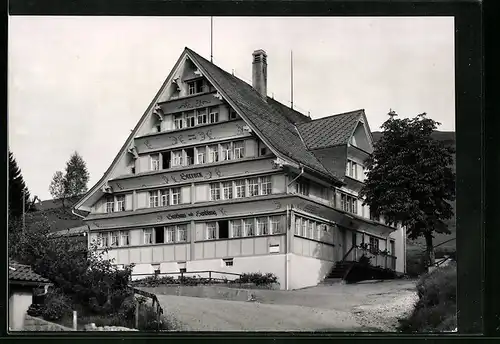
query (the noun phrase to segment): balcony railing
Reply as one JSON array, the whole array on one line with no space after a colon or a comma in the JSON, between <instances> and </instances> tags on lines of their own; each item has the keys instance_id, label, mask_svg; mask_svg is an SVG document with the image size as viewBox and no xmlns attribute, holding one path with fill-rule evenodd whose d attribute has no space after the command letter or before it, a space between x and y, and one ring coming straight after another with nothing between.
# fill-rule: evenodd
<instances>
[{"instance_id":1,"label":"balcony railing","mask_svg":"<svg viewBox=\"0 0 500 344\"><path fill-rule=\"evenodd\" d=\"M377 267L383 268L387 268L392 270L396 270L396 261L397 257L389 254L385 251L380 251L370 247L370 245L364 245L362 244L353 246L346 254L341 261L354 261L359 262L363 256L369 259L371 265Z\"/></svg>"}]
</instances>

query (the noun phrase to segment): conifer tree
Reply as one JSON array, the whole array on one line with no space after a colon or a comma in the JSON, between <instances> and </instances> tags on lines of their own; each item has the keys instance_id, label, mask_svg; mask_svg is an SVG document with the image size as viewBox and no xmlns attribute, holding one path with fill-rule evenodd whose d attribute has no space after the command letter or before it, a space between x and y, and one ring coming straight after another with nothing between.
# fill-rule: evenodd
<instances>
[{"instance_id":1,"label":"conifer tree","mask_svg":"<svg viewBox=\"0 0 500 344\"><path fill-rule=\"evenodd\" d=\"M30 196L28 189L24 180L20 169L14 157L13 153L9 151L9 210L9 215L14 218L21 218L23 211L23 197L24 197L25 209L26 212L31 210L31 204L29 200ZM23 195L24 190L24 196Z\"/></svg>"}]
</instances>

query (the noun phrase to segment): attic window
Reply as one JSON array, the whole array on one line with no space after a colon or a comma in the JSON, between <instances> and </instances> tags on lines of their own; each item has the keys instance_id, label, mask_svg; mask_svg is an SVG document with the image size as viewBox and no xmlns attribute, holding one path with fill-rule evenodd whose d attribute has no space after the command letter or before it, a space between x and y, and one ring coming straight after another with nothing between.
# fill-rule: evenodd
<instances>
[{"instance_id":1,"label":"attic window","mask_svg":"<svg viewBox=\"0 0 500 344\"><path fill-rule=\"evenodd\" d=\"M199 79L201 80L197 80L190 82L188 82L188 94L191 95L206 92L207 85L206 84L204 79Z\"/></svg>"},{"instance_id":2,"label":"attic window","mask_svg":"<svg viewBox=\"0 0 500 344\"><path fill-rule=\"evenodd\" d=\"M237 119L238 117L238 115L234 109L230 108L229 114L229 118L232 119Z\"/></svg>"}]
</instances>

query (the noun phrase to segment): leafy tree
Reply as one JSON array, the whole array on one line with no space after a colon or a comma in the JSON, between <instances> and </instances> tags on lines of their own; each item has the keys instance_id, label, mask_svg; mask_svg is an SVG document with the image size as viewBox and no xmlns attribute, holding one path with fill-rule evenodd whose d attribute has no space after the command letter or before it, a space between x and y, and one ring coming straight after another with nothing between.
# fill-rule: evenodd
<instances>
[{"instance_id":1,"label":"leafy tree","mask_svg":"<svg viewBox=\"0 0 500 344\"><path fill-rule=\"evenodd\" d=\"M87 185L89 178L89 174L85 162L81 156L75 151L67 162L64 175L61 171L56 171L49 186L49 191L54 199L62 200L63 206L65 206L65 200L69 198L81 195L87 191Z\"/></svg>"},{"instance_id":2,"label":"leafy tree","mask_svg":"<svg viewBox=\"0 0 500 344\"><path fill-rule=\"evenodd\" d=\"M32 204L29 199L30 198L30 194L26 185L23 178L21 171L17 164L12 152L9 151L9 215L15 218L19 218L22 216L23 208L23 199L24 197L25 209L26 212L32 210ZM26 193L23 197L23 190Z\"/></svg>"},{"instance_id":3,"label":"leafy tree","mask_svg":"<svg viewBox=\"0 0 500 344\"><path fill-rule=\"evenodd\" d=\"M49 186L49 191L53 199L60 199L62 202L64 207L64 202L66 198L65 187L65 178L62 172L60 171L56 171Z\"/></svg>"},{"instance_id":4,"label":"leafy tree","mask_svg":"<svg viewBox=\"0 0 500 344\"><path fill-rule=\"evenodd\" d=\"M445 221L453 217L453 210L449 202L455 200L455 176L451 167L453 160L453 149L445 146L441 142L431 138L431 133L441 124L427 117L425 113L419 115L411 119L398 119L396 113L392 111L389 114L390 118L382 125L383 132L380 140L376 143L373 154L365 161L365 165L368 170L364 186L360 194L366 198L363 204L368 204L372 213L376 216L383 216L388 225L394 225L398 223L406 227L409 238L414 239L423 236L426 242L426 258L429 265L434 263L433 233L450 233Z\"/></svg>"}]
</instances>

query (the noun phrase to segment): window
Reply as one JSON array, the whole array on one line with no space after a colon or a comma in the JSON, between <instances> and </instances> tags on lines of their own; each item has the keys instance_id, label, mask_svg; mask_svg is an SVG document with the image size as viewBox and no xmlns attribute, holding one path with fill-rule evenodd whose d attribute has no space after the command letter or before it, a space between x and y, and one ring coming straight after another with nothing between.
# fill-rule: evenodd
<instances>
[{"instance_id":1,"label":"window","mask_svg":"<svg viewBox=\"0 0 500 344\"><path fill-rule=\"evenodd\" d=\"M245 189L246 183L244 179L243 180L239 180L235 181L236 198L241 198L245 197Z\"/></svg>"},{"instance_id":2,"label":"window","mask_svg":"<svg viewBox=\"0 0 500 344\"><path fill-rule=\"evenodd\" d=\"M229 238L229 221L226 220L222 220L218 222L218 238L221 239Z\"/></svg>"},{"instance_id":3,"label":"window","mask_svg":"<svg viewBox=\"0 0 500 344\"><path fill-rule=\"evenodd\" d=\"M253 196L258 196L259 194L259 179L257 178L253 178L249 179L249 190L248 194L250 197Z\"/></svg>"},{"instance_id":4,"label":"window","mask_svg":"<svg viewBox=\"0 0 500 344\"><path fill-rule=\"evenodd\" d=\"M220 184L218 183L211 183L210 186L210 199L211 201L220 200Z\"/></svg>"},{"instance_id":5,"label":"window","mask_svg":"<svg viewBox=\"0 0 500 344\"><path fill-rule=\"evenodd\" d=\"M120 195L118 196L117 197L117 211L125 211L125 195Z\"/></svg>"},{"instance_id":6,"label":"window","mask_svg":"<svg viewBox=\"0 0 500 344\"><path fill-rule=\"evenodd\" d=\"M161 153L162 167L162 169L166 169L170 168L170 164L171 156L170 150L169 152L165 152Z\"/></svg>"},{"instance_id":7,"label":"window","mask_svg":"<svg viewBox=\"0 0 500 344\"><path fill-rule=\"evenodd\" d=\"M153 243L152 230L153 229L145 229L143 230L144 234L144 244L151 244Z\"/></svg>"},{"instance_id":8,"label":"window","mask_svg":"<svg viewBox=\"0 0 500 344\"><path fill-rule=\"evenodd\" d=\"M238 118L238 114L236 112L233 108L230 108L229 111L229 119L236 119Z\"/></svg>"},{"instance_id":9,"label":"window","mask_svg":"<svg viewBox=\"0 0 500 344\"><path fill-rule=\"evenodd\" d=\"M296 192L299 194L307 196L309 195L309 184L307 180L302 179L296 182Z\"/></svg>"},{"instance_id":10,"label":"window","mask_svg":"<svg viewBox=\"0 0 500 344\"><path fill-rule=\"evenodd\" d=\"M373 222L374 221L380 222L380 216L376 216L371 210L370 212L370 218Z\"/></svg>"},{"instance_id":11,"label":"window","mask_svg":"<svg viewBox=\"0 0 500 344\"><path fill-rule=\"evenodd\" d=\"M171 194L171 203L172 205L176 205L180 203L180 188L174 188L170 190Z\"/></svg>"},{"instance_id":12,"label":"window","mask_svg":"<svg viewBox=\"0 0 500 344\"><path fill-rule=\"evenodd\" d=\"M306 237L307 237L308 225L308 220L306 219L302 219L302 231L301 236Z\"/></svg>"},{"instance_id":13,"label":"window","mask_svg":"<svg viewBox=\"0 0 500 344\"><path fill-rule=\"evenodd\" d=\"M226 267L227 266L233 266L233 258L229 258L231 259L223 259L223 261Z\"/></svg>"},{"instance_id":14,"label":"window","mask_svg":"<svg viewBox=\"0 0 500 344\"><path fill-rule=\"evenodd\" d=\"M172 160L172 167L179 166L183 165L182 164L182 150L178 151L176 151L172 152L173 159Z\"/></svg>"},{"instance_id":15,"label":"window","mask_svg":"<svg viewBox=\"0 0 500 344\"><path fill-rule=\"evenodd\" d=\"M273 216L270 218L271 228L271 234L277 234L281 233L281 217L279 216Z\"/></svg>"},{"instance_id":16,"label":"window","mask_svg":"<svg viewBox=\"0 0 500 344\"><path fill-rule=\"evenodd\" d=\"M234 159L240 159L244 158L244 141L237 141L233 143L234 153Z\"/></svg>"},{"instance_id":17,"label":"window","mask_svg":"<svg viewBox=\"0 0 500 344\"><path fill-rule=\"evenodd\" d=\"M161 190L160 193L160 202L161 206L168 206L170 205L169 198L169 190Z\"/></svg>"},{"instance_id":18,"label":"window","mask_svg":"<svg viewBox=\"0 0 500 344\"><path fill-rule=\"evenodd\" d=\"M185 149L186 158L185 163L186 166L192 165L194 162L194 148L189 148Z\"/></svg>"},{"instance_id":19,"label":"window","mask_svg":"<svg viewBox=\"0 0 500 344\"><path fill-rule=\"evenodd\" d=\"M323 230L324 224L318 223L316 223L315 233L314 234L314 238L317 240L321 240L321 239L323 235Z\"/></svg>"},{"instance_id":20,"label":"window","mask_svg":"<svg viewBox=\"0 0 500 344\"><path fill-rule=\"evenodd\" d=\"M200 164L204 164L205 162L205 147L199 147L201 148L197 148L197 163Z\"/></svg>"},{"instance_id":21,"label":"window","mask_svg":"<svg viewBox=\"0 0 500 344\"><path fill-rule=\"evenodd\" d=\"M203 109L201 109L197 110L197 124L199 125L206 124L207 122L207 109L205 108Z\"/></svg>"},{"instance_id":22,"label":"window","mask_svg":"<svg viewBox=\"0 0 500 344\"><path fill-rule=\"evenodd\" d=\"M300 236L301 234L301 218L296 216L295 219L295 235L296 235Z\"/></svg>"},{"instance_id":23,"label":"window","mask_svg":"<svg viewBox=\"0 0 500 344\"><path fill-rule=\"evenodd\" d=\"M378 239L374 237L370 237L369 240L369 247L370 245L369 251L374 254L377 254L379 251L379 239Z\"/></svg>"},{"instance_id":24,"label":"window","mask_svg":"<svg viewBox=\"0 0 500 344\"><path fill-rule=\"evenodd\" d=\"M157 207L159 206L158 191L150 191L149 194L149 207Z\"/></svg>"},{"instance_id":25,"label":"window","mask_svg":"<svg viewBox=\"0 0 500 344\"><path fill-rule=\"evenodd\" d=\"M232 152L231 147L231 143L224 143L226 144L221 144L221 159L222 161L231 160L232 155L231 152Z\"/></svg>"},{"instance_id":26,"label":"window","mask_svg":"<svg viewBox=\"0 0 500 344\"><path fill-rule=\"evenodd\" d=\"M257 230L256 234L259 235L267 235L269 234L268 227L268 218L266 217L264 218L257 218Z\"/></svg>"},{"instance_id":27,"label":"window","mask_svg":"<svg viewBox=\"0 0 500 344\"><path fill-rule=\"evenodd\" d=\"M241 220L234 220L231 222L232 228L232 237L241 237L242 235L242 225Z\"/></svg>"},{"instance_id":28,"label":"window","mask_svg":"<svg viewBox=\"0 0 500 344\"><path fill-rule=\"evenodd\" d=\"M119 237L118 232L114 231L115 232L111 232L111 246L114 247L119 246L119 240L118 242Z\"/></svg>"},{"instance_id":29,"label":"window","mask_svg":"<svg viewBox=\"0 0 500 344\"><path fill-rule=\"evenodd\" d=\"M108 247L109 245L109 241L108 243L109 237L108 233L99 233L97 238L99 247Z\"/></svg>"},{"instance_id":30,"label":"window","mask_svg":"<svg viewBox=\"0 0 500 344\"><path fill-rule=\"evenodd\" d=\"M185 224L183 225L181 225L177 226L177 242L186 242L187 240L187 225Z\"/></svg>"},{"instance_id":31,"label":"window","mask_svg":"<svg viewBox=\"0 0 500 344\"><path fill-rule=\"evenodd\" d=\"M194 127L195 125L196 120L194 111L191 111L186 113L186 127Z\"/></svg>"},{"instance_id":32,"label":"window","mask_svg":"<svg viewBox=\"0 0 500 344\"><path fill-rule=\"evenodd\" d=\"M128 246L130 244L129 239L129 231L120 231L121 245L122 246Z\"/></svg>"},{"instance_id":33,"label":"window","mask_svg":"<svg viewBox=\"0 0 500 344\"><path fill-rule=\"evenodd\" d=\"M245 236L253 236L255 235L254 226L254 220L252 219L245 219L244 222Z\"/></svg>"},{"instance_id":34,"label":"window","mask_svg":"<svg viewBox=\"0 0 500 344\"><path fill-rule=\"evenodd\" d=\"M219 122L219 111L218 107L213 107L209 109L210 113L209 115L210 123L215 123Z\"/></svg>"},{"instance_id":35,"label":"window","mask_svg":"<svg viewBox=\"0 0 500 344\"><path fill-rule=\"evenodd\" d=\"M208 162L217 162L219 161L218 146L216 145L212 145L214 146L209 146L209 157L210 161Z\"/></svg>"},{"instance_id":36,"label":"window","mask_svg":"<svg viewBox=\"0 0 500 344\"><path fill-rule=\"evenodd\" d=\"M188 84L188 94L191 95L196 93L196 86L195 82L191 82L189 83Z\"/></svg>"},{"instance_id":37,"label":"window","mask_svg":"<svg viewBox=\"0 0 500 344\"><path fill-rule=\"evenodd\" d=\"M179 114L174 116L174 125L175 129L182 129L183 127L183 115L181 114Z\"/></svg>"},{"instance_id":38,"label":"window","mask_svg":"<svg viewBox=\"0 0 500 344\"><path fill-rule=\"evenodd\" d=\"M203 79L199 79L188 83L188 91L189 95L198 94L196 93L201 93L205 92L206 88L206 87L205 83Z\"/></svg>"},{"instance_id":39,"label":"window","mask_svg":"<svg viewBox=\"0 0 500 344\"><path fill-rule=\"evenodd\" d=\"M267 154L268 152L266 147L262 147L261 149L260 147L260 155L262 156Z\"/></svg>"},{"instance_id":40,"label":"window","mask_svg":"<svg viewBox=\"0 0 500 344\"><path fill-rule=\"evenodd\" d=\"M155 239L155 244L164 243L165 237L165 232L164 227L156 227L155 229L154 227Z\"/></svg>"},{"instance_id":41,"label":"window","mask_svg":"<svg viewBox=\"0 0 500 344\"><path fill-rule=\"evenodd\" d=\"M349 177L357 179L357 163L353 162L352 160L348 160L347 163L347 169L346 173Z\"/></svg>"},{"instance_id":42,"label":"window","mask_svg":"<svg viewBox=\"0 0 500 344\"><path fill-rule=\"evenodd\" d=\"M212 223L207 223L206 232L206 239L209 240L216 239L216 222L210 222Z\"/></svg>"},{"instance_id":43,"label":"window","mask_svg":"<svg viewBox=\"0 0 500 344\"><path fill-rule=\"evenodd\" d=\"M272 193L271 178L270 176L265 176L267 177L261 177L261 195L267 195Z\"/></svg>"},{"instance_id":44,"label":"window","mask_svg":"<svg viewBox=\"0 0 500 344\"><path fill-rule=\"evenodd\" d=\"M233 197L233 189L232 182L223 182L223 199L227 200L228 199L232 199Z\"/></svg>"},{"instance_id":45,"label":"window","mask_svg":"<svg viewBox=\"0 0 500 344\"><path fill-rule=\"evenodd\" d=\"M175 226L170 226L166 228L166 243L173 243L175 240Z\"/></svg>"},{"instance_id":46,"label":"window","mask_svg":"<svg viewBox=\"0 0 500 344\"><path fill-rule=\"evenodd\" d=\"M357 201L355 197L350 196L343 193L341 193L341 209L344 211L352 213L357 214Z\"/></svg>"},{"instance_id":47,"label":"window","mask_svg":"<svg viewBox=\"0 0 500 344\"><path fill-rule=\"evenodd\" d=\"M157 171L160 170L160 155L158 154L155 154L151 155L151 168L153 171Z\"/></svg>"},{"instance_id":48,"label":"window","mask_svg":"<svg viewBox=\"0 0 500 344\"><path fill-rule=\"evenodd\" d=\"M112 213L114 210L114 201L113 196L108 196L106 199L106 213Z\"/></svg>"},{"instance_id":49,"label":"window","mask_svg":"<svg viewBox=\"0 0 500 344\"><path fill-rule=\"evenodd\" d=\"M314 221L309 220L308 233L307 237L312 239L313 238L314 238L315 225L316 225Z\"/></svg>"}]
</instances>

